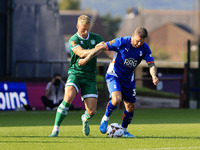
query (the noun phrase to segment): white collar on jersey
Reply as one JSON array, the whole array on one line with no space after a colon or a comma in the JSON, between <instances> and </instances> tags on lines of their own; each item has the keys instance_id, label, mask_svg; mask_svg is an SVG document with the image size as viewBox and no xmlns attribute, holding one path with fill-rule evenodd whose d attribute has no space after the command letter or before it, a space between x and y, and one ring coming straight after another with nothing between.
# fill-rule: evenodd
<instances>
[{"instance_id":1,"label":"white collar on jersey","mask_svg":"<svg viewBox=\"0 0 200 150\"><path fill-rule=\"evenodd\" d=\"M77 35L83 40L88 40L90 35L89 31L88 34L88 35L86 39L82 38L77 31Z\"/></svg>"}]
</instances>

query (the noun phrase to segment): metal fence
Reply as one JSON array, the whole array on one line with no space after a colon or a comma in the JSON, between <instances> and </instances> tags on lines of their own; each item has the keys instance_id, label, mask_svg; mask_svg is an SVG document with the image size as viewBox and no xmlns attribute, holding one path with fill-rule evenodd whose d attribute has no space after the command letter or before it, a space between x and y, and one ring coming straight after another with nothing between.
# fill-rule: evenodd
<instances>
[{"instance_id":1,"label":"metal fence","mask_svg":"<svg viewBox=\"0 0 200 150\"><path fill-rule=\"evenodd\" d=\"M59 73L62 75L66 76L66 72L63 72L68 70L67 68L63 69L64 65L65 67L69 67L69 64L70 60L50 60L42 61L44 60L38 61L27 61L19 60L15 62L15 77L20 77L19 74L20 70L24 68L20 68L20 65L23 64L31 64L35 65L35 73L34 71L33 77L37 78L38 77L40 76L39 67L41 65L47 65L46 73L50 76L47 77L51 77L55 72L54 68L56 64L59 65L60 68ZM179 104L177 107L183 108L184 107L186 102L185 99L185 89L183 83L183 78L171 78L163 77L158 79L161 81L174 81L179 82L180 87L179 88L179 97L178 102L179 100ZM109 94L107 89L106 82L103 82L98 84L103 84L104 90L99 90L99 103L103 104L103 106L106 105L107 102L109 98ZM103 74L105 74L109 63L111 61L107 60L99 60L97 61L98 65L104 66L103 67ZM153 79L149 78L135 78L137 84L137 81L142 81L146 82L147 81L149 82Z\"/></svg>"}]
</instances>

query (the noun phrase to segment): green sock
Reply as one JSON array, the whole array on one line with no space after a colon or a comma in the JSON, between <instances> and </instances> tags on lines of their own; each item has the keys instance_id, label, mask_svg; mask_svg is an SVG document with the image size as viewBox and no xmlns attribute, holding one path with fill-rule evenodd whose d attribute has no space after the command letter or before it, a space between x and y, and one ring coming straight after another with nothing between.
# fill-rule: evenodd
<instances>
[{"instance_id":1,"label":"green sock","mask_svg":"<svg viewBox=\"0 0 200 150\"><path fill-rule=\"evenodd\" d=\"M87 110L86 110L84 115L86 120L87 120L93 117L95 114L92 115L88 114Z\"/></svg>"},{"instance_id":2,"label":"green sock","mask_svg":"<svg viewBox=\"0 0 200 150\"><path fill-rule=\"evenodd\" d=\"M69 108L71 104L66 103L64 100L62 102L58 107L57 111L54 125L59 126L60 126L62 122L66 116Z\"/></svg>"}]
</instances>

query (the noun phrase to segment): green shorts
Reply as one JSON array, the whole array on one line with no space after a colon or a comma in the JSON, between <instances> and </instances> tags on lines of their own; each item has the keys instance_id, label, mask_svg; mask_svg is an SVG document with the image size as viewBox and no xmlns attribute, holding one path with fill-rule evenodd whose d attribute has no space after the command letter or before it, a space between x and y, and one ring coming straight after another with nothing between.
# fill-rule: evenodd
<instances>
[{"instance_id":1,"label":"green shorts","mask_svg":"<svg viewBox=\"0 0 200 150\"><path fill-rule=\"evenodd\" d=\"M92 82L92 80L84 79L86 78L79 77L73 74L69 74L66 84L66 86L74 86L78 94L79 90L80 89L81 89L81 93L82 101L84 101L84 99L92 97L97 98L98 98L97 85L96 80L95 78Z\"/></svg>"}]
</instances>

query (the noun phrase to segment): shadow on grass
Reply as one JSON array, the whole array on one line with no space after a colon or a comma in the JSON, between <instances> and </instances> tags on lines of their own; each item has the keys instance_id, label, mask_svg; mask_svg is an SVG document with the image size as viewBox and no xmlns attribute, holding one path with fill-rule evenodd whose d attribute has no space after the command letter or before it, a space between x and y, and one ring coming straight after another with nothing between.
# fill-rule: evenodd
<instances>
[{"instance_id":1,"label":"shadow on grass","mask_svg":"<svg viewBox=\"0 0 200 150\"><path fill-rule=\"evenodd\" d=\"M61 136L55 137L41 136L0 136L0 137L7 138L20 138L18 139L23 138L38 138L36 139L41 138L52 139L56 140L54 139L68 138L72 138L73 139L74 138L76 139L79 138L77 139L81 138L79 139L84 138L90 139L91 137L91 139L98 138L104 138L106 137L97 136L99 137L95 136L97 137L93 136ZM2 142L1 140L0 142Z\"/></svg>"},{"instance_id":2,"label":"shadow on grass","mask_svg":"<svg viewBox=\"0 0 200 150\"><path fill-rule=\"evenodd\" d=\"M7 139L7 138L10 139L16 139L14 140L8 140L2 141L1 139L0 143L77 143L77 138L79 141L79 143L93 143L93 140L96 139L103 139L107 138L108 139L107 137L102 137L98 136L100 137L89 136L85 137L86 136L61 136L54 138L56 137L51 137L51 138L47 136L1 136L2 138ZM101 140L99 142L95 140L94 144L95 143L102 143ZM32 140L34 139L38 139L38 141L36 140ZM71 139L72 140L67 140L67 139ZM81 139L84 139L82 142ZM86 139L89 139L87 142ZM116 142L117 144L117 141Z\"/></svg>"},{"instance_id":3,"label":"shadow on grass","mask_svg":"<svg viewBox=\"0 0 200 150\"><path fill-rule=\"evenodd\" d=\"M60 136L56 137L40 136L2 136L0 137L7 138L14 138L18 139L23 138L41 138L50 139L48 140L55 139L53 140L57 139L58 140L63 138L70 139L68 138L73 139L80 139L84 138L89 139L102 139L106 138L110 139L109 138L105 136L106 137L96 136ZM138 136L135 138L116 138L119 139L133 139L131 140L136 139L198 139L199 141L200 137L190 137L180 136L170 137L166 137L150 136ZM3 142L5 141L0 141L0 143ZM19 141L14 141L17 142Z\"/></svg>"}]
</instances>

